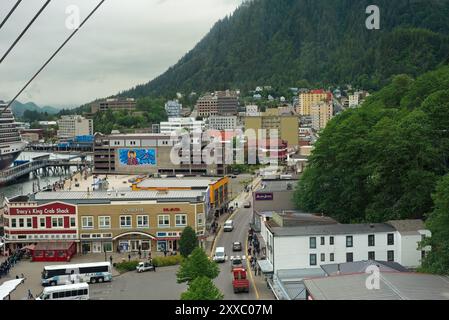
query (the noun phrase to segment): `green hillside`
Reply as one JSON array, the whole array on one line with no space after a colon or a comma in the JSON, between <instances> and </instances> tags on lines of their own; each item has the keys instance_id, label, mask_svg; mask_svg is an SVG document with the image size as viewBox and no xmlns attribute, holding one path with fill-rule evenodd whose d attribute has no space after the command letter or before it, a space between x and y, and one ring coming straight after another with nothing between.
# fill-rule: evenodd
<instances>
[{"instance_id":1,"label":"green hillside","mask_svg":"<svg viewBox=\"0 0 449 320\"><path fill-rule=\"evenodd\" d=\"M230 88L251 89L258 85L271 85L275 87L295 86L304 83L303 79L315 85L342 85L348 83L368 89L376 90L384 86L395 74L406 74L415 77L434 68L448 57L449 47L449 0L379 0L375 2L381 10L381 30L369 30L365 28L366 8L373 1L333 0L255 0L246 2L231 16L217 22L210 32L197 46L166 72L152 81L120 94L133 97L170 95L176 92L205 91Z\"/></svg>"}]
</instances>

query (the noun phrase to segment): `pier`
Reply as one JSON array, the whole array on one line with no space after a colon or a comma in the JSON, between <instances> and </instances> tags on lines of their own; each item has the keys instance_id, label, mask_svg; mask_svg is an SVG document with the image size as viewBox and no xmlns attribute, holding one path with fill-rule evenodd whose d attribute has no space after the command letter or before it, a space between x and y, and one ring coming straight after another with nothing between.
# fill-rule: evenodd
<instances>
[{"instance_id":1,"label":"pier","mask_svg":"<svg viewBox=\"0 0 449 320\"><path fill-rule=\"evenodd\" d=\"M79 156L74 156L70 158L66 159L40 159L36 160L20 165L16 166L0 171L0 185L8 183L16 180L31 173L37 176L41 175L46 176L52 173L65 173L69 172L70 167L75 167L79 170L90 167L92 164L91 162L86 160L84 154ZM74 160L78 158L81 160Z\"/></svg>"}]
</instances>

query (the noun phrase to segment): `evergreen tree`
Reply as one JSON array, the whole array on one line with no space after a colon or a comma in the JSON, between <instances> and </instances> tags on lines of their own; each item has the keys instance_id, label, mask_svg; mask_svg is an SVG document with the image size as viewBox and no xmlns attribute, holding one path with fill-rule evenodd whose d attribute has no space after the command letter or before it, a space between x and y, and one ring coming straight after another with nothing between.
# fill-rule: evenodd
<instances>
[{"instance_id":1,"label":"evergreen tree","mask_svg":"<svg viewBox=\"0 0 449 320\"><path fill-rule=\"evenodd\" d=\"M192 281L189 285L187 291L181 294L181 300L222 300L224 296L217 287L216 287L211 279L205 276L201 276Z\"/></svg>"},{"instance_id":2,"label":"evergreen tree","mask_svg":"<svg viewBox=\"0 0 449 320\"><path fill-rule=\"evenodd\" d=\"M219 273L219 269L217 264L209 259L203 249L198 247L199 248L194 249L190 256L188 258L184 259L177 274L177 279L178 283L188 282L189 283L195 279L199 277L204 276L213 279L217 277Z\"/></svg>"},{"instance_id":3,"label":"evergreen tree","mask_svg":"<svg viewBox=\"0 0 449 320\"><path fill-rule=\"evenodd\" d=\"M190 226L186 226L188 227L185 227L181 235L179 242L180 252L182 256L186 258L191 254L194 249L198 247L198 239L196 234L194 230Z\"/></svg>"}]
</instances>

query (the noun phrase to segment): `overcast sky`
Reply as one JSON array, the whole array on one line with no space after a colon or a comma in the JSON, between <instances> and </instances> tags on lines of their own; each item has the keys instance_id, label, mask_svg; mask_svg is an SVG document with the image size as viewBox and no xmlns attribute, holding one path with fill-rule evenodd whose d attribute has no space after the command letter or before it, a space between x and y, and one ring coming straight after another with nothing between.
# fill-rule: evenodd
<instances>
[{"instance_id":1,"label":"overcast sky","mask_svg":"<svg viewBox=\"0 0 449 320\"><path fill-rule=\"evenodd\" d=\"M215 22L234 11L243 0L107 0L102 6L30 86L17 100L24 102L32 101L40 105L51 105L61 107L74 107L98 98L105 97L148 81L165 71L168 67L174 64L208 32ZM53 0L6 59L0 65L0 100L9 100L13 97L71 32L65 24L67 18L66 9L69 5L79 5L82 21L100 0ZM46 0L24 0L0 31L0 57L4 53ZM0 0L0 22L4 17L17 0Z\"/></svg>"}]
</instances>

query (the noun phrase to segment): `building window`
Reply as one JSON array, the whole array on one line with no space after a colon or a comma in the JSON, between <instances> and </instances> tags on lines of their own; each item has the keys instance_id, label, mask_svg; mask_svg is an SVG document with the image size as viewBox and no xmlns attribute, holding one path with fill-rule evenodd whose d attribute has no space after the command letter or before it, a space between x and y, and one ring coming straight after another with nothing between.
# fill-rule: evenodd
<instances>
[{"instance_id":1,"label":"building window","mask_svg":"<svg viewBox=\"0 0 449 320\"><path fill-rule=\"evenodd\" d=\"M175 218L175 222L177 227L180 226L186 226L187 224L187 215L183 214L181 215L176 215Z\"/></svg>"},{"instance_id":2,"label":"building window","mask_svg":"<svg viewBox=\"0 0 449 320\"><path fill-rule=\"evenodd\" d=\"M391 233L387 235L387 244L390 245L394 245L394 235L395 234Z\"/></svg>"},{"instance_id":3,"label":"building window","mask_svg":"<svg viewBox=\"0 0 449 320\"><path fill-rule=\"evenodd\" d=\"M76 218L74 217L70 217L70 227L76 227Z\"/></svg>"},{"instance_id":4,"label":"building window","mask_svg":"<svg viewBox=\"0 0 449 320\"><path fill-rule=\"evenodd\" d=\"M370 251L369 253L368 251L368 260L375 260L375 253L374 251Z\"/></svg>"},{"instance_id":5,"label":"building window","mask_svg":"<svg viewBox=\"0 0 449 320\"><path fill-rule=\"evenodd\" d=\"M310 237L309 240L309 245L310 249L316 249L316 237Z\"/></svg>"},{"instance_id":6,"label":"building window","mask_svg":"<svg viewBox=\"0 0 449 320\"><path fill-rule=\"evenodd\" d=\"M99 228L102 229L110 229L111 225L110 220L110 216L101 216L97 219L99 219Z\"/></svg>"},{"instance_id":7,"label":"building window","mask_svg":"<svg viewBox=\"0 0 449 320\"><path fill-rule=\"evenodd\" d=\"M61 217L57 217L59 218L52 218L52 227L55 228L63 228L63 218Z\"/></svg>"},{"instance_id":8,"label":"building window","mask_svg":"<svg viewBox=\"0 0 449 320\"><path fill-rule=\"evenodd\" d=\"M325 260L325 254L323 253L321 253L321 257L319 258L321 258L321 262L324 262Z\"/></svg>"},{"instance_id":9,"label":"building window","mask_svg":"<svg viewBox=\"0 0 449 320\"><path fill-rule=\"evenodd\" d=\"M346 253L346 262L353 262L353 253Z\"/></svg>"},{"instance_id":10,"label":"building window","mask_svg":"<svg viewBox=\"0 0 449 320\"><path fill-rule=\"evenodd\" d=\"M368 246L371 247L375 246L375 235L368 235Z\"/></svg>"},{"instance_id":11,"label":"building window","mask_svg":"<svg viewBox=\"0 0 449 320\"><path fill-rule=\"evenodd\" d=\"M346 247L353 247L353 236L346 236Z\"/></svg>"},{"instance_id":12,"label":"building window","mask_svg":"<svg viewBox=\"0 0 449 320\"><path fill-rule=\"evenodd\" d=\"M394 251L390 250L392 251L387 251L387 261L392 262L394 262Z\"/></svg>"},{"instance_id":13,"label":"building window","mask_svg":"<svg viewBox=\"0 0 449 320\"><path fill-rule=\"evenodd\" d=\"M320 240L320 245L325 245L325 237L321 237Z\"/></svg>"},{"instance_id":14,"label":"building window","mask_svg":"<svg viewBox=\"0 0 449 320\"><path fill-rule=\"evenodd\" d=\"M86 216L82 217L82 229L93 229L93 217L91 216Z\"/></svg>"},{"instance_id":15,"label":"building window","mask_svg":"<svg viewBox=\"0 0 449 320\"><path fill-rule=\"evenodd\" d=\"M333 262L334 260L334 253L330 253L330 261Z\"/></svg>"},{"instance_id":16,"label":"building window","mask_svg":"<svg viewBox=\"0 0 449 320\"><path fill-rule=\"evenodd\" d=\"M163 228L169 227L170 225L170 216L168 215L159 215L158 218L158 227Z\"/></svg>"},{"instance_id":17,"label":"building window","mask_svg":"<svg viewBox=\"0 0 449 320\"><path fill-rule=\"evenodd\" d=\"M132 217L130 216L120 216L120 227L123 228L130 228L132 225Z\"/></svg>"},{"instance_id":18,"label":"building window","mask_svg":"<svg viewBox=\"0 0 449 320\"><path fill-rule=\"evenodd\" d=\"M17 219L19 220L19 226L20 228L24 228L24 219L22 218Z\"/></svg>"},{"instance_id":19,"label":"building window","mask_svg":"<svg viewBox=\"0 0 449 320\"><path fill-rule=\"evenodd\" d=\"M202 213L200 214L198 214L197 217L197 222L198 226L203 226L204 224L204 214Z\"/></svg>"},{"instance_id":20,"label":"building window","mask_svg":"<svg viewBox=\"0 0 449 320\"><path fill-rule=\"evenodd\" d=\"M149 216L147 215L139 215L141 216L137 216L137 226L138 228L142 228L149 227Z\"/></svg>"},{"instance_id":21,"label":"building window","mask_svg":"<svg viewBox=\"0 0 449 320\"><path fill-rule=\"evenodd\" d=\"M32 228L32 218L27 218L27 228Z\"/></svg>"},{"instance_id":22,"label":"building window","mask_svg":"<svg viewBox=\"0 0 449 320\"><path fill-rule=\"evenodd\" d=\"M317 264L316 258L316 254L310 254L310 265L312 266L316 266Z\"/></svg>"},{"instance_id":23,"label":"building window","mask_svg":"<svg viewBox=\"0 0 449 320\"><path fill-rule=\"evenodd\" d=\"M17 219L11 219L11 226L12 228L16 228L17 227L16 220Z\"/></svg>"},{"instance_id":24,"label":"building window","mask_svg":"<svg viewBox=\"0 0 449 320\"><path fill-rule=\"evenodd\" d=\"M331 235L329 241L330 245L334 245L334 237L332 236Z\"/></svg>"}]
</instances>

